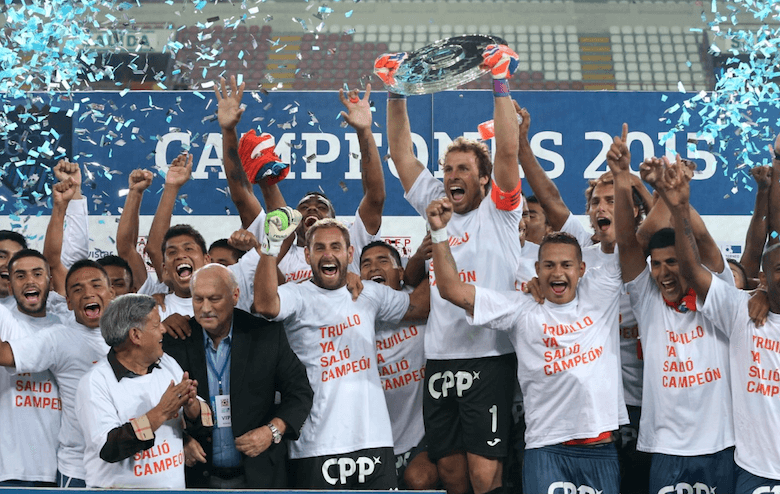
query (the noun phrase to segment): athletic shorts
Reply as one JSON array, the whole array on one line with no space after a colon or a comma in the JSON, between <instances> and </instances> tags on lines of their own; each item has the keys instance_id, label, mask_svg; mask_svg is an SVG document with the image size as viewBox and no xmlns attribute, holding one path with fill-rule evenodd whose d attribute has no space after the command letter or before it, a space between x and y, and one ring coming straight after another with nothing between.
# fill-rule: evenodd
<instances>
[{"instance_id":1,"label":"athletic shorts","mask_svg":"<svg viewBox=\"0 0 780 494\"><path fill-rule=\"evenodd\" d=\"M490 458L502 458L507 456L512 418L512 403L517 364L516 355L512 354L474 359L428 360L426 364L425 391L423 401L424 424L429 446L428 453L432 462L457 451L464 451Z\"/></svg>"},{"instance_id":2,"label":"athletic shorts","mask_svg":"<svg viewBox=\"0 0 780 494\"><path fill-rule=\"evenodd\" d=\"M614 443L592 446L572 446L554 445L526 450L524 454L523 475L523 492L529 494L620 494L620 476L617 451Z\"/></svg>"},{"instance_id":3,"label":"athletic shorts","mask_svg":"<svg viewBox=\"0 0 780 494\"><path fill-rule=\"evenodd\" d=\"M395 456L392 447L364 449L345 454L314 457L290 460L295 487L303 489L340 490L385 490L397 488L395 464Z\"/></svg>"},{"instance_id":4,"label":"athletic shorts","mask_svg":"<svg viewBox=\"0 0 780 494\"><path fill-rule=\"evenodd\" d=\"M661 454L656 453L652 455L650 474L649 494L685 492L693 492L699 494L712 494L729 493L734 491L734 475L736 466L733 458L734 448L732 447L713 454L687 457Z\"/></svg>"},{"instance_id":5,"label":"athletic shorts","mask_svg":"<svg viewBox=\"0 0 780 494\"><path fill-rule=\"evenodd\" d=\"M407 467L412 460L421 453L427 451L427 440L425 435L416 446L409 450L401 454L395 455L395 465L397 476L399 489L404 489L403 480L405 471Z\"/></svg>"},{"instance_id":6,"label":"athletic shorts","mask_svg":"<svg viewBox=\"0 0 780 494\"><path fill-rule=\"evenodd\" d=\"M780 492L780 480L776 479L770 479L756 476L736 465L735 476L736 487L733 494L772 494Z\"/></svg>"}]
</instances>

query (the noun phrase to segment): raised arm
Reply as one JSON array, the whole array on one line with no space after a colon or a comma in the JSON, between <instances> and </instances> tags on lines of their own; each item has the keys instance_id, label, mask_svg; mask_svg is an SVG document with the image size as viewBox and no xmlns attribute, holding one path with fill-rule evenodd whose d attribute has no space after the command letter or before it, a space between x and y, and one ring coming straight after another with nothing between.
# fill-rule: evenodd
<instances>
[{"instance_id":1,"label":"raised arm","mask_svg":"<svg viewBox=\"0 0 780 494\"><path fill-rule=\"evenodd\" d=\"M614 208L616 240L618 246L622 275L625 282L635 279L646 267L645 255L641 246L637 239L632 188L632 182L630 166L631 155L627 143L628 126L624 122L621 137L614 137L613 142L607 154L607 163L614 176L614 184L615 204Z\"/></svg>"},{"instance_id":2,"label":"raised arm","mask_svg":"<svg viewBox=\"0 0 780 494\"><path fill-rule=\"evenodd\" d=\"M76 191L73 198L69 203L66 212L61 255L61 262L66 269L73 265L76 261L87 258L89 253L89 220L86 201L81 191L82 179L80 164L70 162L65 159L61 159L53 170L55 177L61 182L69 179L76 185Z\"/></svg>"},{"instance_id":3,"label":"raised arm","mask_svg":"<svg viewBox=\"0 0 780 494\"><path fill-rule=\"evenodd\" d=\"M152 184L153 176L152 171L137 169L131 172L128 181L129 189L117 229L117 254L130 265L133 276L133 283L136 291L143 285L147 278L147 269L143 258L136 248L138 237L140 208L144 192Z\"/></svg>"},{"instance_id":4,"label":"raised arm","mask_svg":"<svg viewBox=\"0 0 780 494\"><path fill-rule=\"evenodd\" d=\"M698 242L699 254L703 265L712 271L718 273L722 272L726 268L723 257L717 244L707 229L703 220L696 210L689 204L690 209L689 216L693 233ZM656 201L656 203L645 221L639 228L638 236L641 243L646 246L649 239L654 233L662 228L673 226L673 215L664 201ZM670 166L667 157L647 159L640 167L641 177L657 191L657 181L664 179L665 170ZM680 160L680 166L684 168L689 176L693 175L695 164L686 160Z\"/></svg>"},{"instance_id":5,"label":"raised arm","mask_svg":"<svg viewBox=\"0 0 780 494\"><path fill-rule=\"evenodd\" d=\"M253 299L253 305L254 311L269 319L276 317L280 311L280 299L278 294L279 278L277 274L278 270L278 258L283 242L294 233L302 218L301 213L289 207L280 209L269 212L265 221L266 236L263 244L261 258L256 271L255 276Z\"/></svg>"},{"instance_id":6,"label":"raised arm","mask_svg":"<svg viewBox=\"0 0 780 494\"><path fill-rule=\"evenodd\" d=\"M398 172L404 191L408 193L420 173L425 169L425 165L418 160L415 155L407 109L406 97L388 92L387 107L387 122L386 122L388 141L390 155Z\"/></svg>"},{"instance_id":7,"label":"raised arm","mask_svg":"<svg viewBox=\"0 0 780 494\"><path fill-rule=\"evenodd\" d=\"M182 153L174 159L166 174L164 188L151 226L146 249L159 280L163 280L163 272L162 268L163 262L162 241L170 226L171 218L177 197L181 188L189 179L192 171L193 155Z\"/></svg>"},{"instance_id":8,"label":"raised arm","mask_svg":"<svg viewBox=\"0 0 780 494\"><path fill-rule=\"evenodd\" d=\"M691 208L689 202L690 191L689 182L693 173L686 165L682 163L678 154L676 163L665 168L664 172L656 186L657 190L668 207L672 215L672 221L675 231L675 249L681 273L685 278L699 297L705 299L712 282L712 273L703 267L699 252L698 242L695 234L691 217Z\"/></svg>"},{"instance_id":9,"label":"raised arm","mask_svg":"<svg viewBox=\"0 0 780 494\"><path fill-rule=\"evenodd\" d=\"M519 140L519 131L514 103L509 94L498 93L494 89L494 118L495 140L494 175L496 184L502 191L507 192L515 190L518 186L520 179L518 160ZM494 87L497 83L498 79L494 79Z\"/></svg>"},{"instance_id":10,"label":"raised arm","mask_svg":"<svg viewBox=\"0 0 780 494\"><path fill-rule=\"evenodd\" d=\"M522 118L519 128L519 140L518 159L523 169L526 180L544 211L550 225L554 231L560 230L571 213L562 198L557 187L542 168L532 150L528 137L531 120L530 113L515 102L516 113Z\"/></svg>"},{"instance_id":11,"label":"raised arm","mask_svg":"<svg viewBox=\"0 0 780 494\"><path fill-rule=\"evenodd\" d=\"M426 212L431 229L433 260L437 287L442 298L466 310L473 315L476 291L474 286L461 281L457 270L457 266L450 249L446 226L452 216L452 205L447 197L432 201Z\"/></svg>"},{"instance_id":12,"label":"raised arm","mask_svg":"<svg viewBox=\"0 0 780 494\"><path fill-rule=\"evenodd\" d=\"M372 114L369 99L372 85L368 84L361 100L358 90L351 90L346 96L343 89L339 89L339 97L342 104L347 108L348 112L341 111L341 115L347 123L355 129L358 139L361 155L361 167L363 191L364 195L359 205L358 212L367 231L373 235L377 234L381 225L383 210L386 194L385 189L384 176L378 149L372 133Z\"/></svg>"},{"instance_id":13,"label":"raised arm","mask_svg":"<svg viewBox=\"0 0 780 494\"><path fill-rule=\"evenodd\" d=\"M242 166L238 151L239 142L236 128L245 109L241 105L245 83L237 86L235 76L231 76L229 89L224 78L220 78L219 83L215 84L215 93L218 104L218 120L222 133L223 164L232 200L238 209L243 228L247 228L261 212L262 208L254 193L252 186Z\"/></svg>"},{"instance_id":14,"label":"raised arm","mask_svg":"<svg viewBox=\"0 0 780 494\"><path fill-rule=\"evenodd\" d=\"M59 182L52 187L53 208L45 236L43 253L50 267L52 289L65 297L65 278L67 274L67 270L61 261L61 253L62 249L65 214L69 203L76 194L77 186L71 179Z\"/></svg>"},{"instance_id":15,"label":"raised arm","mask_svg":"<svg viewBox=\"0 0 780 494\"><path fill-rule=\"evenodd\" d=\"M751 174L755 180L757 185L755 204L753 213L745 239L745 249L741 257L740 262L745 270L748 281L758 278L760 270L760 262L767 235L768 206L770 185L774 176L772 172L772 167L764 166L756 166L751 169Z\"/></svg>"}]
</instances>

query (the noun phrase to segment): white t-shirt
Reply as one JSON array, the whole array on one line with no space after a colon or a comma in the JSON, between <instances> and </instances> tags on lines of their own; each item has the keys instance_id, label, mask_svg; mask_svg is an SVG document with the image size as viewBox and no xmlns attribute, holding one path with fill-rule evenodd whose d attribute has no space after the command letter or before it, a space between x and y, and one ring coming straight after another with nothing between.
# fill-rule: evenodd
<instances>
[{"instance_id":1,"label":"white t-shirt","mask_svg":"<svg viewBox=\"0 0 780 494\"><path fill-rule=\"evenodd\" d=\"M534 261L538 260L539 245L530 241L526 240L524 245L521 248L521 254L522 258L526 259L530 259Z\"/></svg>"},{"instance_id":2,"label":"white t-shirt","mask_svg":"<svg viewBox=\"0 0 780 494\"><path fill-rule=\"evenodd\" d=\"M173 293L169 293L164 297L165 310L163 310L162 306L158 305L158 310L161 320L164 320L168 317L174 314L179 314L185 316L194 316L194 310L192 304L192 298L183 298L178 296Z\"/></svg>"},{"instance_id":3,"label":"white t-shirt","mask_svg":"<svg viewBox=\"0 0 780 494\"><path fill-rule=\"evenodd\" d=\"M89 488L108 488L184 489L184 445L182 441L182 417L171 419L161 425L154 433L154 446L116 463L109 463L100 458L100 451L106 443L109 432L134 418L141 417L157 405L171 382L179 382L184 372L174 358L164 354L159 364L160 368L142 376L122 378L118 383L107 357L100 361L82 378L76 397L76 410L87 447L84 452L84 465L87 471L86 481Z\"/></svg>"},{"instance_id":4,"label":"white t-shirt","mask_svg":"<svg viewBox=\"0 0 780 494\"><path fill-rule=\"evenodd\" d=\"M80 479L85 479L85 472L83 463L84 441L75 412L75 398L79 380L94 364L107 355L109 348L102 336L99 328L92 329L78 323L47 329L27 337L8 341L13 350L17 373L50 370L58 383L62 404L62 418L59 435L58 468L63 475Z\"/></svg>"},{"instance_id":5,"label":"white t-shirt","mask_svg":"<svg viewBox=\"0 0 780 494\"><path fill-rule=\"evenodd\" d=\"M376 330L376 349L379 372L393 431L394 451L396 455L405 453L419 444L425 434L423 421L422 406L425 371L424 336L426 324L424 320L410 323L402 322L397 324L387 323L378 323Z\"/></svg>"},{"instance_id":6,"label":"white t-shirt","mask_svg":"<svg viewBox=\"0 0 780 494\"><path fill-rule=\"evenodd\" d=\"M757 328L748 315L749 293L731 286L714 276L701 312L729 337L729 358L734 414L734 432L736 440L735 461L740 467L757 476L771 479L780 480L780 447L775 436L780 428L780 314L770 312L765 325Z\"/></svg>"},{"instance_id":7,"label":"white t-shirt","mask_svg":"<svg viewBox=\"0 0 780 494\"><path fill-rule=\"evenodd\" d=\"M28 374L15 374L11 369L1 368L0 373L0 412L3 422L2 428L4 439L0 441L0 481L11 480L54 482L57 468L57 441L62 413L62 405L57 384L50 371ZM7 341L28 336L50 327L59 327L59 319L52 315L41 318L31 317L20 312L15 308L10 312L3 307L0 311L0 339Z\"/></svg>"},{"instance_id":8,"label":"white t-shirt","mask_svg":"<svg viewBox=\"0 0 780 494\"><path fill-rule=\"evenodd\" d=\"M728 341L700 311L680 313L666 305L648 267L627 285L634 313L638 321L644 356L644 378L642 412L637 449L642 451L682 456L694 456L714 453L734 445L728 353Z\"/></svg>"},{"instance_id":9,"label":"white t-shirt","mask_svg":"<svg viewBox=\"0 0 780 494\"><path fill-rule=\"evenodd\" d=\"M61 262L66 269L69 269L76 261L88 258L89 250L89 221L87 201L85 197L79 200L71 200L68 204L63 226L63 238L61 254Z\"/></svg>"},{"instance_id":10,"label":"white t-shirt","mask_svg":"<svg viewBox=\"0 0 780 494\"><path fill-rule=\"evenodd\" d=\"M619 323L620 333L620 361L622 388L626 404L632 406L641 406L642 399L643 366L642 353L637 322L632 310L629 295L625 291L621 294ZM586 269L601 265L613 256L617 258L617 246L615 246L615 252L611 254L603 252L600 244L593 244L590 233L585 229L580 221L570 214L561 230L576 237L583 250L583 260L586 264Z\"/></svg>"},{"instance_id":11,"label":"white t-shirt","mask_svg":"<svg viewBox=\"0 0 780 494\"><path fill-rule=\"evenodd\" d=\"M312 275L311 266L306 262L304 248L293 242L289 250L282 259L278 262L278 266L285 278L285 283L302 283L311 279ZM358 274L360 273L360 255L364 247L370 243L381 239L381 229L374 235L370 234L366 229L359 212L356 212L353 223L349 227L350 245L354 247L354 251L353 260L348 267L348 271Z\"/></svg>"},{"instance_id":12,"label":"white t-shirt","mask_svg":"<svg viewBox=\"0 0 780 494\"><path fill-rule=\"evenodd\" d=\"M587 271L580 281L575 299L567 304L555 304L549 301L539 305L531 296L518 292L499 292L477 287L473 323L509 333L518 356L518 380L522 389L526 424L525 440L527 450L557 444L574 439L594 438L605 432L615 430L628 420L621 420L620 410L627 416L619 389L617 320L619 295L622 284L618 262L611 262Z\"/></svg>"},{"instance_id":13,"label":"white t-shirt","mask_svg":"<svg viewBox=\"0 0 780 494\"><path fill-rule=\"evenodd\" d=\"M168 294L170 291L169 287L164 283L159 281L157 278L156 273L152 272L147 272L147 279L137 291L138 294L149 295L153 295L161 293L164 294Z\"/></svg>"},{"instance_id":14,"label":"white t-shirt","mask_svg":"<svg viewBox=\"0 0 780 494\"><path fill-rule=\"evenodd\" d=\"M164 422L154 433L155 439L154 446L116 463L109 463L100 458L100 452L105 444L110 431L128 422L133 418L139 418L156 406L172 380L179 383L183 374L182 367L171 357L165 353L159 363L160 368L141 376L125 377L118 381L107 358L103 358L81 380L76 398L76 410L86 443L84 462L86 470L86 483L88 488L122 488L185 489L182 415Z\"/></svg>"},{"instance_id":15,"label":"white t-shirt","mask_svg":"<svg viewBox=\"0 0 780 494\"><path fill-rule=\"evenodd\" d=\"M291 458L302 458L346 453L368 448L393 447L393 441L390 421L379 376L375 345L375 326L380 321L398 323L407 311L409 304L409 295L370 281L363 281L364 287L357 301L353 302L350 292L344 287L334 290L322 289L310 281L300 284L288 283L279 287L280 311L275 321L283 321L290 345L306 369L309 381L314 393L314 402L309 416L302 428L299 439L289 445Z\"/></svg>"},{"instance_id":16,"label":"white t-shirt","mask_svg":"<svg viewBox=\"0 0 780 494\"><path fill-rule=\"evenodd\" d=\"M513 290L515 285L515 273L520 257L520 245L517 239L519 222L522 218L522 202L512 211L498 210L491 197L485 197L478 208L462 215L454 213L447 227L450 247L462 279L468 283L496 290ZM463 310L440 297L431 260L426 262L431 288L431 308L425 338L425 351L427 359L453 359L476 358L512 353L512 345L507 334L470 324ZM443 183L434 178L428 170L423 170L405 197L420 215L427 219L425 211L431 201L445 196Z\"/></svg>"}]
</instances>

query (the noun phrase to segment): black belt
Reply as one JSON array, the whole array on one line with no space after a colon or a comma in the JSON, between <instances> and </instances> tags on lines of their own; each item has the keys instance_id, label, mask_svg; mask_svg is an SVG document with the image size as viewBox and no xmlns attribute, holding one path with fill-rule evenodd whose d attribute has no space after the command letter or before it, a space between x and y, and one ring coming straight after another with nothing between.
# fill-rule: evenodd
<instances>
[{"instance_id":1,"label":"black belt","mask_svg":"<svg viewBox=\"0 0 780 494\"><path fill-rule=\"evenodd\" d=\"M224 480L228 480L244 475L244 469L243 465L238 467L212 467L210 470L210 475L218 477Z\"/></svg>"}]
</instances>

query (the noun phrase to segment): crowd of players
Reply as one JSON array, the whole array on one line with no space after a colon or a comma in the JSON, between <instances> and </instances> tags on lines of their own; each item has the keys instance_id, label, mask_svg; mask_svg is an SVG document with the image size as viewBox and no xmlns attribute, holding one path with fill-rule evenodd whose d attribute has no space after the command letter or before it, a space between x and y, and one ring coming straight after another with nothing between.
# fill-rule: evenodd
<instances>
[{"instance_id":1,"label":"crowd of players","mask_svg":"<svg viewBox=\"0 0 780 494\"><path fill-rule=\"evenodd\" d=\"M364 195L350 227L339 223L332 203L320 192L309 193L289 208L277 185L285 173L273 153L273 137L250 132L238 139L243 87L223 80L216 88L225 173L243 228L208 248L202 236L189 225L170 225L175 200L190 177L193 157L183 154L172 162L148 237L147 254L158 276L151 276L137 246L140 204L153 176L148 170L133 170L117 234L117 256L87 261L86 201L81 194L80 166L62 160L54 170L53 207L43 253L28 249L23 235L0 231L0 365L5 366L0 392L4 434L0 444L0 485L57 485L61 487L443 489L450 493L759 493L780 491L780 450L772 439L780 424L776 401L780 395L780 250L771 242L780 222L780 155L773 154L772 167L755 167L756 205L741 264L727 262L689 202L692 163L650 158L640 164L641 180L632 173L626 125L606 155L610 171L586 185L587 210L593 232L581 226L533 155L528 136L532 116L511 99L508 81L518 57L506 46L490 46L483 56L493 78L495 158L483 143L457 138L442 160L443 184L414 154L405 96L388 94L387 131L391 155L409 203L427 220L431 232L409 260L380 238L385 189L381 161L372 135L371 90L340 92L344 118L359 137ZM376 73L389 82L403 55L378 58ZM527 198L521 194L520 167L535 195ZM253 193L259 184L268 213Z\"/></svg>"}]
</instances>

